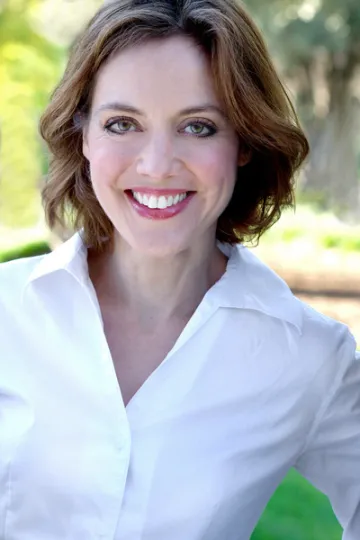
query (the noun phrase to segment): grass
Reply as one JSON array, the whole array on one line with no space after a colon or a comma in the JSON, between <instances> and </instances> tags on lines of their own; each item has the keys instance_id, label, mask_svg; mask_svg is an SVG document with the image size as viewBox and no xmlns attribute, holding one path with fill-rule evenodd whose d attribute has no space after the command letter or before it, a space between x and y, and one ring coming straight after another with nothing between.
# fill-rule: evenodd
<instances>
[{"instance_id":1,"label":"grass","mask_svg":"<svg viewBox=\"0 0 360 540\"><path fill-rule=\"evenodd\" d=\"M314 488L294 470L291 470L285 479L278 488L269 503L250 540L341 540L342 530L335 517L328 499Z\"/></svg>"},{"instance_id":2,"label":"grass","mask_svg":"<svg viewBox=\"0 0 360 540\"><path fill-rule=\"evenodd\" d=\"M333 214L317 214L308 206L300 205L295 212L291 211L284 212L281 218L261 239L260 244L282 244L287 245L297 243L307 243L317 250L331 250L335 249L339 251L360 253L360 226L357 224L352 225L341 222Z\"/></svg>"}]
</instances>

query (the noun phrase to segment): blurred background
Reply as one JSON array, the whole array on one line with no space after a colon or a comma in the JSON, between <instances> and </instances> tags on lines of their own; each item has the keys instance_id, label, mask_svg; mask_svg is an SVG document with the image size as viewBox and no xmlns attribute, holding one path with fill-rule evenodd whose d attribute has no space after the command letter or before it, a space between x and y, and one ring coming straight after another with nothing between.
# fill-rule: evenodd
<instances>
[{"instance_id":1,"label":"blurred background","mask_svg":"<svg viewBox=\"0 0 360 540\"><path fill-rule=\"evenodd\" d=\"M285 279L296 294L319 310L348 324L360 343L360 0L246 0L245 4L261 28L284 83L290 94L311 144L311 156L298 179L296 212L286 212L278 223L262 238L259 246L254 248L258 255ZM48 155L38 135L39 117L64 69L70 44L103 0L0 0L0 262L50 251L60 240L45 228L38 187L47 173ZM341 530L326 498L292 470L272 498L253 536L253 540L341 540Z\"/></svg>"}]
</instances>

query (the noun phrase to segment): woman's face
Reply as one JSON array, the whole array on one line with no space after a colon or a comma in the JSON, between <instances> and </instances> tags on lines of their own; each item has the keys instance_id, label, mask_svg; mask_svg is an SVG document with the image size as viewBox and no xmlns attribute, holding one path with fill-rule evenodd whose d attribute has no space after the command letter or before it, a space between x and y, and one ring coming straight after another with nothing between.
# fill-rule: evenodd
<instances>
[{"instance_id":1,"label":"woman's face","mask_svg":"<svg viewBox=\"0 0 360 540\"><path fill-rule=\"evenodd\" d=\"M164 40L151 41L128 49L114 57L103 66L97 78L89 120L84 133L83 151L90 164L93 188L100 204L115 227L116 235L124 240L133 248L152 255L161 256L177 253L195 245L215 238L216 223L232 196L237 171L239 144L237 135L224 114L215 93L207 61L200 49L187 37L172 37Z\"/></svg>"}]
</instances>

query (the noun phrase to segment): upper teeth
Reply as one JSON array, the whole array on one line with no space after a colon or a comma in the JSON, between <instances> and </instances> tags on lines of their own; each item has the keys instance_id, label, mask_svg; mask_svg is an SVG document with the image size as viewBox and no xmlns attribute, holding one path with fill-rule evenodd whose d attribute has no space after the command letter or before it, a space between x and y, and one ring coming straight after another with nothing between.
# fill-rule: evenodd
<instances>
[{"instance_id":1,"label":"upper teeth","mask_svg":"<svg viewBox=\"0 0 360 540\"><path fill-rule=\"evenodd\" d=\"M177 204L186 198L187 195L186 192L177 194L174 196L163 196L157 197L153 195L142 194L138 192L132 191L134 197L139 203L144 205L152 209L158 208L163 209Z\"/></svg>"}]
</instances>

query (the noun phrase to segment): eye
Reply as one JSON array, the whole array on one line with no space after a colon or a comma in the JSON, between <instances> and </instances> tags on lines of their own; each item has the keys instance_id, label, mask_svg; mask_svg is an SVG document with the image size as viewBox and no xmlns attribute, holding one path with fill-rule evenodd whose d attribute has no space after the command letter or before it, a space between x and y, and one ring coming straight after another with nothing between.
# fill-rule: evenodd
<instances>
[{"instance_id":1,"label":"eye","mask_svg":"<svg viewBox=\"0 0 360 540\"><path fill-rule=\"evenodd\" d=\"M105 124L104 129L109 132L115 134L123 134L135 131L137 130L137 126L131 119L125 118L118 118L109 121Z\"/></svg>"},{"instance_id":2,"label":"eye","mask_svg":"<svg viewBox=\"0 0 360 540\"><path fill-rule=\"evenodd\" d=\"M189 123L186 127L185 127L183 131L187 134L193 135L197 137L207 137L215 134L216 132L216 128L212 124L202 121L197 121Z\"/></svg>"}]
</instances>

